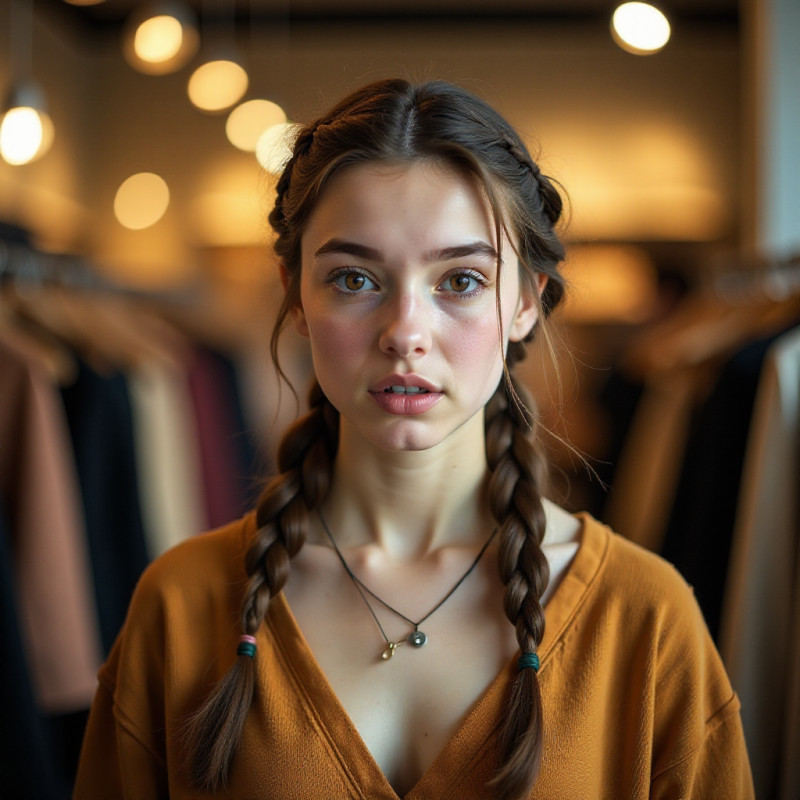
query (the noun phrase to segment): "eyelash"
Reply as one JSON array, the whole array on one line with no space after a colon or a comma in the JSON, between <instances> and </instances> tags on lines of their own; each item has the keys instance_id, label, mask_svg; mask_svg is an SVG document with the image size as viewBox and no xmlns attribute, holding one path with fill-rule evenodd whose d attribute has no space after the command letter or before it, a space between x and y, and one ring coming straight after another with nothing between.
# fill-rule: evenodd
<instances>
[{"instance_id":1,"label":"eyelash","mask_svg":"<svg viewBox=\"0 0 800 800\"><path fill-rule=\"evenodd\" d=\"M459 269L447 274L437 286L437 290L442 287L455 277L464 276L474 281L477 285L468 291L460 292L453 290L444 290L449 294L459 298L472 298L489 286L489 280L480 272L469 269ZM377 282L367 271L353 267L344 267L334 271L326 278L326 282L343 294L348 295L360 294L373 290L364 288L356 290L349 289L341 285L341 281L351 276L360 276L377 287Z\"/></svg>"}]
</instances>

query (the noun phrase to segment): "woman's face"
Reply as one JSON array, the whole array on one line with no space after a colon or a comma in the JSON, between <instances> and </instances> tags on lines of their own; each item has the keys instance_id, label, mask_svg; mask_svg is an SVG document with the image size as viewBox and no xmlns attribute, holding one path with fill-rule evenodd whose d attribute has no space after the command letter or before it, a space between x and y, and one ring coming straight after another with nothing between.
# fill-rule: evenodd
<instances>
[{"instance_id":1,"label":"woman's face","mask_svg":"<svg viewBox=\"0 0 800 800\"><path fill-rule=\"evenodd\" d=\"M536 321L536 304L521 290L516 258L509 240L502 243L505 265L498 276L494 223L483 195L475 181L443 165L422 162L401 166L370 163L347 168L331 179L310 217L301 241L300 305L295 312L296 326L310 340L316 376L327 397L342 415L342 420L379 448L389 450L426 450L468 430L478 430L482 441L482 411L502 376L502 354L509 340L523 339ZM498 280L502 312L502 341L496 311Z\"/></svg>"}]
</instances>

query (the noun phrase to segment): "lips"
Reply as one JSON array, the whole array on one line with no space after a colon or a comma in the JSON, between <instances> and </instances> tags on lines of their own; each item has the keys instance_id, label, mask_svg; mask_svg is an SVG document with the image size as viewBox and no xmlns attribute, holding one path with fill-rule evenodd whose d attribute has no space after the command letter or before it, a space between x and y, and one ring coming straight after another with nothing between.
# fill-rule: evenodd
<instances>
[{"instance_id":1,"label":"lips","mask_svg":"<svg viewBox=\"0 0 800 800\"><path fill-rule=\"evenodd\" d=\"M430 382L418 376L412 375L391 375L370 388L370 394L380 408L389 414L403 416L414 416L424 413L435 405L443 396L442 391Z\"/></svg>"},{"instance_id":2,"label":"lips","mask_svg":"<svg viewBox=\"0 0 800 800\"><path fill-rule=\"evenodd\" d=\"M412 374L406 375L394 374L387 377L370 387L370 391L374 393L383 392L387 393L411 395L425 393L440 393L441 389L429 381L421 377Z\"/></svg>"},{"instance_id":3,"label":"lips","mask_svg":"<svg viewBox=\"0 0 800 800\"><path fill-rule=\"evenodd\" d=\"M415 395L417 394L428 393L428 390L418 386L411 386L407 387L396 385L383 389L384 393L401 394Z\"/></svg>"}]
</instances>

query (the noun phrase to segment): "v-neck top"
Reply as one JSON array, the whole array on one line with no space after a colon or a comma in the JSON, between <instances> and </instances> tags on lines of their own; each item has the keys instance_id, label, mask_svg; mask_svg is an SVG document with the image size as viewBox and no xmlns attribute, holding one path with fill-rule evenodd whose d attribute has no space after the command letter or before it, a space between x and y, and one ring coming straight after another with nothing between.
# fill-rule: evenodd
<instances>
[{"instance_id":1,"label":"v-neck top","mask_svg":"<svg viewBox=\"0 0 800 800\"><path fill-rule=\"evenodd\" d=\"M531 798L752 798L752 783L739 716L739 706L690 589L670 565L611 532L587 515L580 515L582 533L578 551L545 608L546 632L539 649L545 740L542 768ZM239 634L240 605L246 582L243 557L256 531L253 513L241 520L183 543L154 561L139 582L124 629L101 672L82 753L74 798L203 798L189 785L179 732L186 719L233 663ZM266 623L257 631L257 688L233 762L226 797L284 800L337 799L398 800L314 657L282 593L272 601ZM476 700L447 744L405 799L485 800L492 796L486 785L497 765L495 737L515 668L515 657Z\"/></svg>"}]
</instances>

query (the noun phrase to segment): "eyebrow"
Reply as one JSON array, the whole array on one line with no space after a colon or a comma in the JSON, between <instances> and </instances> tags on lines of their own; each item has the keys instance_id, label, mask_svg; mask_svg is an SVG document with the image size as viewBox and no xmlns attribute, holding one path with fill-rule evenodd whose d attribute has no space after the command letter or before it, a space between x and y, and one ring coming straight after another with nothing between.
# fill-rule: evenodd
<instances>
[{"instance_id":1,"label":"eyebrow","mask_svg":"<svg viewBox=\"0 0 800 800\"><path fill-rule=\"evenodd\" d=\"M429 251L423 255L423 260L427 262L439 262L477 255L484 256L497 260L498 254L494 247L484 241L476 240L476 241ZM334 238L329 240L316 250L314 254L315 258L330 254L343 254L350 255L381 263L384 261L383 255L379 250L354 242Z\"/></svg>"}]
</instances>

